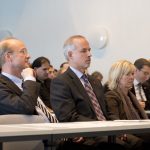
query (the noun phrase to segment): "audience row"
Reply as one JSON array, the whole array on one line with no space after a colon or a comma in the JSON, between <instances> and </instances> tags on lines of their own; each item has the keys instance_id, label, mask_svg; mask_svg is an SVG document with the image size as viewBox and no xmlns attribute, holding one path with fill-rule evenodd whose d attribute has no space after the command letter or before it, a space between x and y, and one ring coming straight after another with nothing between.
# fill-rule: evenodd
<instances>
[{"instance_id":1,"label":"audience row","mask_svg":"<svg viewBox=\"0 0 150 150\"><path fill-rule=\"evenodd\" d=\"M50 112L54 112L59 122L91 121L96 121L114 120L118 119L122 120L148 119L148 117L144 110L150 109L150 61L143 58L136 60L134 64L133 64L127 60L120 60L114 63L110 69L108 81L104 86L101 83L103 76L97 72L92 75L87 74L87 70L91 62L91 49L88 40L84 37L80 35L70 36L65 42L63 49L67 61L60 66L60 70L55 75L55 71L49 60L45 57L39 57L34 60L32 64L29 63L30 56L29 55L26 47L23 41L14 38L6 39L0 42L0 65L1 69L0 80L0 114L26 114L30 115L35 114L39 114L36 108L39 98L43 102ZM117 136L116 143L108 143L108 137L95 137L91 138L85 137L77 137L64 142L59 142L62 144L58 144L58 149L82 149L80 150L89 149L97 149L101 150L105 149L114 148L117 150L124 149L133 149L145 150L150 144L150 133L144 134L126 134ZM97 73L99 77L96 79Z\"/></svg>"}]
</instances>

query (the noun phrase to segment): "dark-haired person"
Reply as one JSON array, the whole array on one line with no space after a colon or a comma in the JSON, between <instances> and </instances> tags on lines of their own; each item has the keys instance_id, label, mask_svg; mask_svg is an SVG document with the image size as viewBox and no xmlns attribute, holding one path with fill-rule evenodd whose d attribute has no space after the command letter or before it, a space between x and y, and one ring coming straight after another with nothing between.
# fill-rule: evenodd
<instances>
[{"instance_id":1,"label":"dark-haired person","mask_svg":"<svg viewBox=\"0 0 150 150\"><path fill-rule=\"evenodd\" d=\"M48 78L53 79L56 77L58 72L57 69L54 68L53 65L50 65L49 69Z\"/></svg>"},{"instance_id":2,"label":"dark-haired person","mask_svg":"<svg viewBox=\"0 0 150 150\"><path fill-rule=\"evenodd\" d=\"M145 110L150 110L150 101L149 86L148 88L146 84L144 84L150 77L150 63L147 59L143 58L141 58L137 59L134 63L134 64L136 68L135 73L134 84L131 90L136 96L136 97L141 105Z\"/></svg>"},{"instance_id":3,"label":"dark-haired person","mask_svg":"<svg viewBox=\"0 0 150 150\"><path fill-rule=\"evenodd\" d=\"M51 108L50 101L50 87L51 79L49 79L48 74L49 74L50 62L48 58L41 56L43 57L39 57L34 60L32 64L33 65L31 65L34 70L36 74L36 78L37 82L39 82L41 85L40 89L39 96L43 101L47 107Z\"/></svg>"},{"instance_id":4,"label":"dark-haired person","mask_svg":"<svg viewBox=\"0 0 150 150\"><path fill-rule=\"evenodd\" d=\"M91 75L93 78L99 80L101 83L103 78L103 77L102 73L98 71L94 71Z\"/></svg>"}]
</instances>

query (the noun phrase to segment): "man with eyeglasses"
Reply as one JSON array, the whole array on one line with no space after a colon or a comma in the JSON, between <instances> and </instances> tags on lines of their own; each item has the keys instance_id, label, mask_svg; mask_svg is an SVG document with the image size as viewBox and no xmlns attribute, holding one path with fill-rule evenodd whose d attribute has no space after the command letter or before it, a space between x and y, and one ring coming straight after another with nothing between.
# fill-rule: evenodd
<instances>
[{"instance_id":1,"label":"man with eyeglasses","mask_svg":"<svg viewBox=\"0 0 150 150\"><path fill-rule=\"evenodd\" d=\"M30 56L27 51L25 44L21 41L17 39L13 38L9 38L4 40L0 42L0 66L1 70L0 79L0 115L9 114L26 114L30 115L35 113L35 106L37 103L37 99L39 94L40 84L36 82L33 69L29 67L29 62ZM22 80L24 80L23 86L22 84Z\"/></svg>"},{"instance_id":2,"label":"man with eyeglasses","mask_svg":"<svg viewBox=\"0 0 150 150\"><path fill-rule=\"evenodd\" d=\"M150 110L150 97L149 88L144 84L150 77L150 63L147 59L143 58L141 58L137 59L134 63L134 64L136 68L135 75L134 84L131 90L136 96L136 97L139 101L140 105L146 110Z\"/></svg>"}]
</instances>

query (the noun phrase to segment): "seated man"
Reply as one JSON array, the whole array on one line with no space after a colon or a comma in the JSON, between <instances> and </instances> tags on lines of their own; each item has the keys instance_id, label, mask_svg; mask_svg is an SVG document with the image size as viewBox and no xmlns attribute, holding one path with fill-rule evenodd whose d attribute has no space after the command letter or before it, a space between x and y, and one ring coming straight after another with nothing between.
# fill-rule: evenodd
<instances>
[{"instance_id":1,"label":"seated man","mask_svg":"<svg viewBox=\"0 0 150 150\"><path fill-rule=\"evenodd\" d=\"M0 42L0 63L1 67L0 82L0 113L1 115L6 114L34 114L35 112L35 106L37 103L37 98L39 94L40 84L36 82L33 69L29 68L29 59L30 57L27 51L26 47L22 41L16 39L10 38L12 39L7 39ZM22 80L24 80L23 87L22 84Z\"/></svg>"},{"instance_id":2,"label":"seated man","mask_svg":"<svg viewBox=\"0 0 150 150\"><path fill-rule=\"evenodd\" d=\"M65 42L64 47L65 56L70 66L67 71L53 79L51 83L51 104L56 116L60 122L67 122L86 121L107 120L107 115L105 105L104 96L101 84L94 84L90 77L85 74L85 72L90 65L91 61L91 49L88 42L86 38L80 35L76 35L71 37ZM88 138L78 137L71 140L72 141L71 145L77 144L81 144L83 146L90 146L94 149L103 149L102 142L105 146L104 149L108 149L113 147L113 145L115 149L123 149L123 147L117 144L108 144L108 137L99 137ZM123 146L124 142L120 141ZM74 148L74 146L71 147Z\"/></svg>"},{"instance_id":3,"label":"seated man","mask_svg":"<svg viewBox=\"0 0 150 150\"><path fill-rule=\"evenodd\" d=\"M149 88L146 84L142 84L145 83L150 77L150 63L147 59L141 58L139 59L137 59L134 63L134 64L136 68L135 75L134 84L131 90L135 95L142 107L146 110L150 110L150 105Z\"/></svg>"},{"instance_id":4,"label":"seated man","mask_svg":"<svg viewBox=\"0 0 150 150\"><path fill-rule=\"evenodd\" d=\"M48 77L51 79L55 78L57 75L57 71L58 73L57 69L56 69L51 65L50 64Z\"/></svg>"},{"instance_id":5,"label":"seated man","mask_svg":"<svg viewBox=\"0 0 150 150\"><path fill-rule=\"evenodd\" d=\"M29 59L30 57L27 51L27 49L24 43L18 39L10 38L11 39L7 39L0 42L0 66L1 70L0 79L0 115L9 114L25 114L30 115L37 114L35 107L39 101L39 97L38 99L40 88L40 83L36 82L35 73L33 69L29 67ZM22 80L24 81L22 86Z\"/></svg>"},{"instance_id":6,"label":"seated man","mask_svg":"<svg viewBox=\"0 0 150 150\"><path fill-rule=\"evenodd\" d=\"M36 81L40 83L41 85L39 93L39 96L43 101L47 107L51 108L50 101L50 84L51 80L48 76L49 72L50 62L48 59L49 58L43 57L39 57L35 59L32 64L32 68L33 68L36 74Z\"/></svg>"}]
</instances>

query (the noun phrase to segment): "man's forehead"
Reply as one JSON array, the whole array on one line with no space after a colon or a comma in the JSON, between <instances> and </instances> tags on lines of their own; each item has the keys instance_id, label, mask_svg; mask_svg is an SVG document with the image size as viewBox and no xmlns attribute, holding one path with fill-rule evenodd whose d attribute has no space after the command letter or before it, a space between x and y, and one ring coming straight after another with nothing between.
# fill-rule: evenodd
<instances>
[{"instance_id":1,"label":"man's forehead","mask_svg":"<svg viewBox=\"0 0 150 150\"><path fill-rule=\"evenodd\" d=\"M150 66L146 65L145 66L144 64L143 69L148 70L150 71Z\"/></svg>"}]
</instances>

